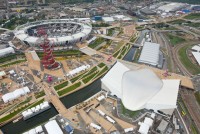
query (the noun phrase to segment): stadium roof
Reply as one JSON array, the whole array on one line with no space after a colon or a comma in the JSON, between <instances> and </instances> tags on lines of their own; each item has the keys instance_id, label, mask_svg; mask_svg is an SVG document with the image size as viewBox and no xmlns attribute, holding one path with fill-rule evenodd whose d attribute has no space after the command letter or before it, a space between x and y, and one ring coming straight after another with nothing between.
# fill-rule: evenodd
<instances>
[{"instance_id":1,"label":"stadium roof","mask_svg":"<svg viewBox=\"0 0 200 134\"><path fill-rule=\"evenodd\" d=\"M61 129L57 123L56 120L51 120L53 121L50 121L44 125L48 133L49 134L63 134L62 130Z\"/></svg>"},{"instance_id":2,"label":"stadium roof","mask_svg":"<svg viewBox=\"0 0 200 134\"><path fill-rule=\"evenodd\" d=\"M146 108L149 109L159 110L162 109L171 109L176 108L176 104L180 80L162 80L152 71L148 69L131 70L118 61L111 69L101 80L104 87L106 89L110 91L112 95L115 95L121 99L123 104L126 108L130 110L135 111Z\"/></svg>"},{"instance_id":3,"label":"stadium roof","mask_svg":"<svg viewBox=\"0 0 200 134\"><path fill-rule=\"evenodd\" d=\"M192 53L199 65L200 65L200 52L192 52Z\"/></svg>"},{"instance_id":4,"label":"stadium roof","mask_svg":"<svg viewBox=\"0 0 200 134\"><path fill-rule=\"evenodd\" d=\"M158 64L159 58L159 51L160 45L155 43L147 42L145 42L140 56L139 58L139 62L152 65L155 66L159 65Z\"/></svg>"},{"instance_id":5,"label":"stadium roof","mask_svg":"<svg viewBox=\"0 0 200 134\"><path fill-rule=\"evenodd\" d=\"M65 23L76 24L81 26L81 32L76 33L71 35L62 36L48 37L48 39L52 41L56 44L65 43L67 41L73 41L80 40L80 38L83 38L90 34L92 28L89 24L80 22L74 22L75 19L71 20L67 19L59 19L55 20L51 20L45 21L46 20L40 21L38 21L30 23L25 24L20 26L15 29L14 33L17 38L23 41L27 41L29 43L33 44L37 44L39 38L34 36L30 36L26 33L27 29L29 29L36 26L40 26L42 25L55 23L57 24L61 23ZM80 19L80 21L84 21L82 20ZM86 17L85 19L87 19Z\"/></svg>"}]
</instances>

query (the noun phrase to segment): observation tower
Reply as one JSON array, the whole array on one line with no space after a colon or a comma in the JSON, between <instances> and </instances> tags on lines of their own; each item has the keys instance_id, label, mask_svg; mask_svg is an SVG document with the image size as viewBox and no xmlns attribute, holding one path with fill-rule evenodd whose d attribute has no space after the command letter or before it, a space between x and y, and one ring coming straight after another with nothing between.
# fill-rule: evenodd
<instances>
[{"instance_id":1,"label":"observation tower","mask_svg":"<svg viewBox=\"0 0 200 134\"><path fill-rule=\"evenodd\" d=\"M55 60L53 54L53 47L54 43L50 43L50 41L48 40L46 32L44 28L38 28L37 31L37 35L41 38L39 39L43 42L39 45L43 48L44 55L43 56L42 63L44 68L48 69L52 69L52 70L60 68L60 64L56 61Z\"/></svg>"}]
</instances>

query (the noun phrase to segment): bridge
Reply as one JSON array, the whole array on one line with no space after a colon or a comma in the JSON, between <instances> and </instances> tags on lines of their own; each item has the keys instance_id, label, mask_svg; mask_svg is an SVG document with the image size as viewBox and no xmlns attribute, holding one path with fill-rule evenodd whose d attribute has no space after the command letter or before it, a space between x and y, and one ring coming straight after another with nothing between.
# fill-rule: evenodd
<instances>
[{"instance_id":1,"label":"bridge","mask_svg":"<svg viewBox=\"0 0 200 134\"><path fill-rule=\"evenodd\" d=\"M64 106L64 105L60 100L58 96L54 93L54 89L52 87L48 87L50 86L46 83L44 83L44 90L46 95L46 99L53 104L56 109L60 115L67 119L71 121L74 119L78 120L77 119L77 118L75 114ZM73 125L75 125L74 122ZM76 126L75 126L73 127L78 127Z\"/></svg>"}]
</instances>

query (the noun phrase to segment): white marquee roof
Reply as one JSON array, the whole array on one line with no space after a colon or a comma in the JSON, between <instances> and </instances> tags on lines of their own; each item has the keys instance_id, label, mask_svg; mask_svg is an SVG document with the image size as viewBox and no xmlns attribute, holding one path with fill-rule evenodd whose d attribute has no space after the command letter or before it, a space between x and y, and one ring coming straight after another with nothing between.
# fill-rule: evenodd
<instances>
[{"instance_id":1,"label":"white marquee roof","mask_svg":"<svg viewBox=\"0 0 200 134\"><path fill-rule=\"evenodd\" d=\"M156 43L146 42L145 42L140 56L139 58L139 62L149 64L154 66L158 65L159 57L159 51L160 45Z\"/></svg>"},{"instance_id":2,"label":"white marquee roof","mask_svg":"<svg viewBox=\"0 0 200 134\"><path fill-rule=\"evenodd\" d=\"M30 92L29 88L27 87L22 87L24 88L17 89L14 91L6 94L2 96L2 98L5 104L6 103L9 101L11 101L18 98L19 97L26 94Z\"/></svg>"},{"instance_id":3,"label":"white marquee roof","mask_svg":"<svg viewBox=\"0 0 200 134\"><path fill-rule=\"evenodd\" d=\"M144 108L157 110L164 109L172 109L176 107L177 98L180 81L181 80L162 80L158 78L156 74L152 71L148 69L132 70L131 70L118 61L105 76L101 79L102 83L102 84L105 88L105 89L110 91L112 95L115 95L122 100L124 106L128 109L134 111L139 110Z\"/></svg>"},{"instance_id":4,"label":"white marquee roof","mask_svg":"<svg viewBox=\"0 0 200 134\"><path fill-rule=\"evenodd\" d=\"M192 52L192 53L199 65L200 65L200 52Z\"/></svg>"},{"instance_id":5,"label":"white marquee roof","mask_svg":"<svg viewBox=\"0 0 200 134\"><path fill-rule=\"evenodd\" d=\"M61 129L55 120L51 120L53 121L50 121L44 125L48 133L49 134L63 134L62 130Z\"/></svg>"}]
</instances>

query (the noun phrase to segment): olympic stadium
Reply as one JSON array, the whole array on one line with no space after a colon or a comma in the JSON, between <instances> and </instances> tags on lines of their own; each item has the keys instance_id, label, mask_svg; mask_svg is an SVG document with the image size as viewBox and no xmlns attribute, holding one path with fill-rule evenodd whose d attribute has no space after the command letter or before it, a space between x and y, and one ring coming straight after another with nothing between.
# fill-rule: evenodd
<instances>
[{"instance_id":1,"label":"olympic stadium","mask_svg":"<svg viewBox=\"0 0 200 134\"><path fill-rule=\"evenodd\" d=\"M55 20L46 20L33 22L29 23L19 26L14 30L15 38L19 39L22 42L27 45L34 46L36 46L40 44L39 38L40 38L37 31L40 27L41 28L45 30L48 37L48 40L54 44L54 46L59 46L72 45L78 42L83 41L87 38L92 30L92 26L90 24L73 20L65 19L57 19Z\"/></svg>"}]
</instances>

